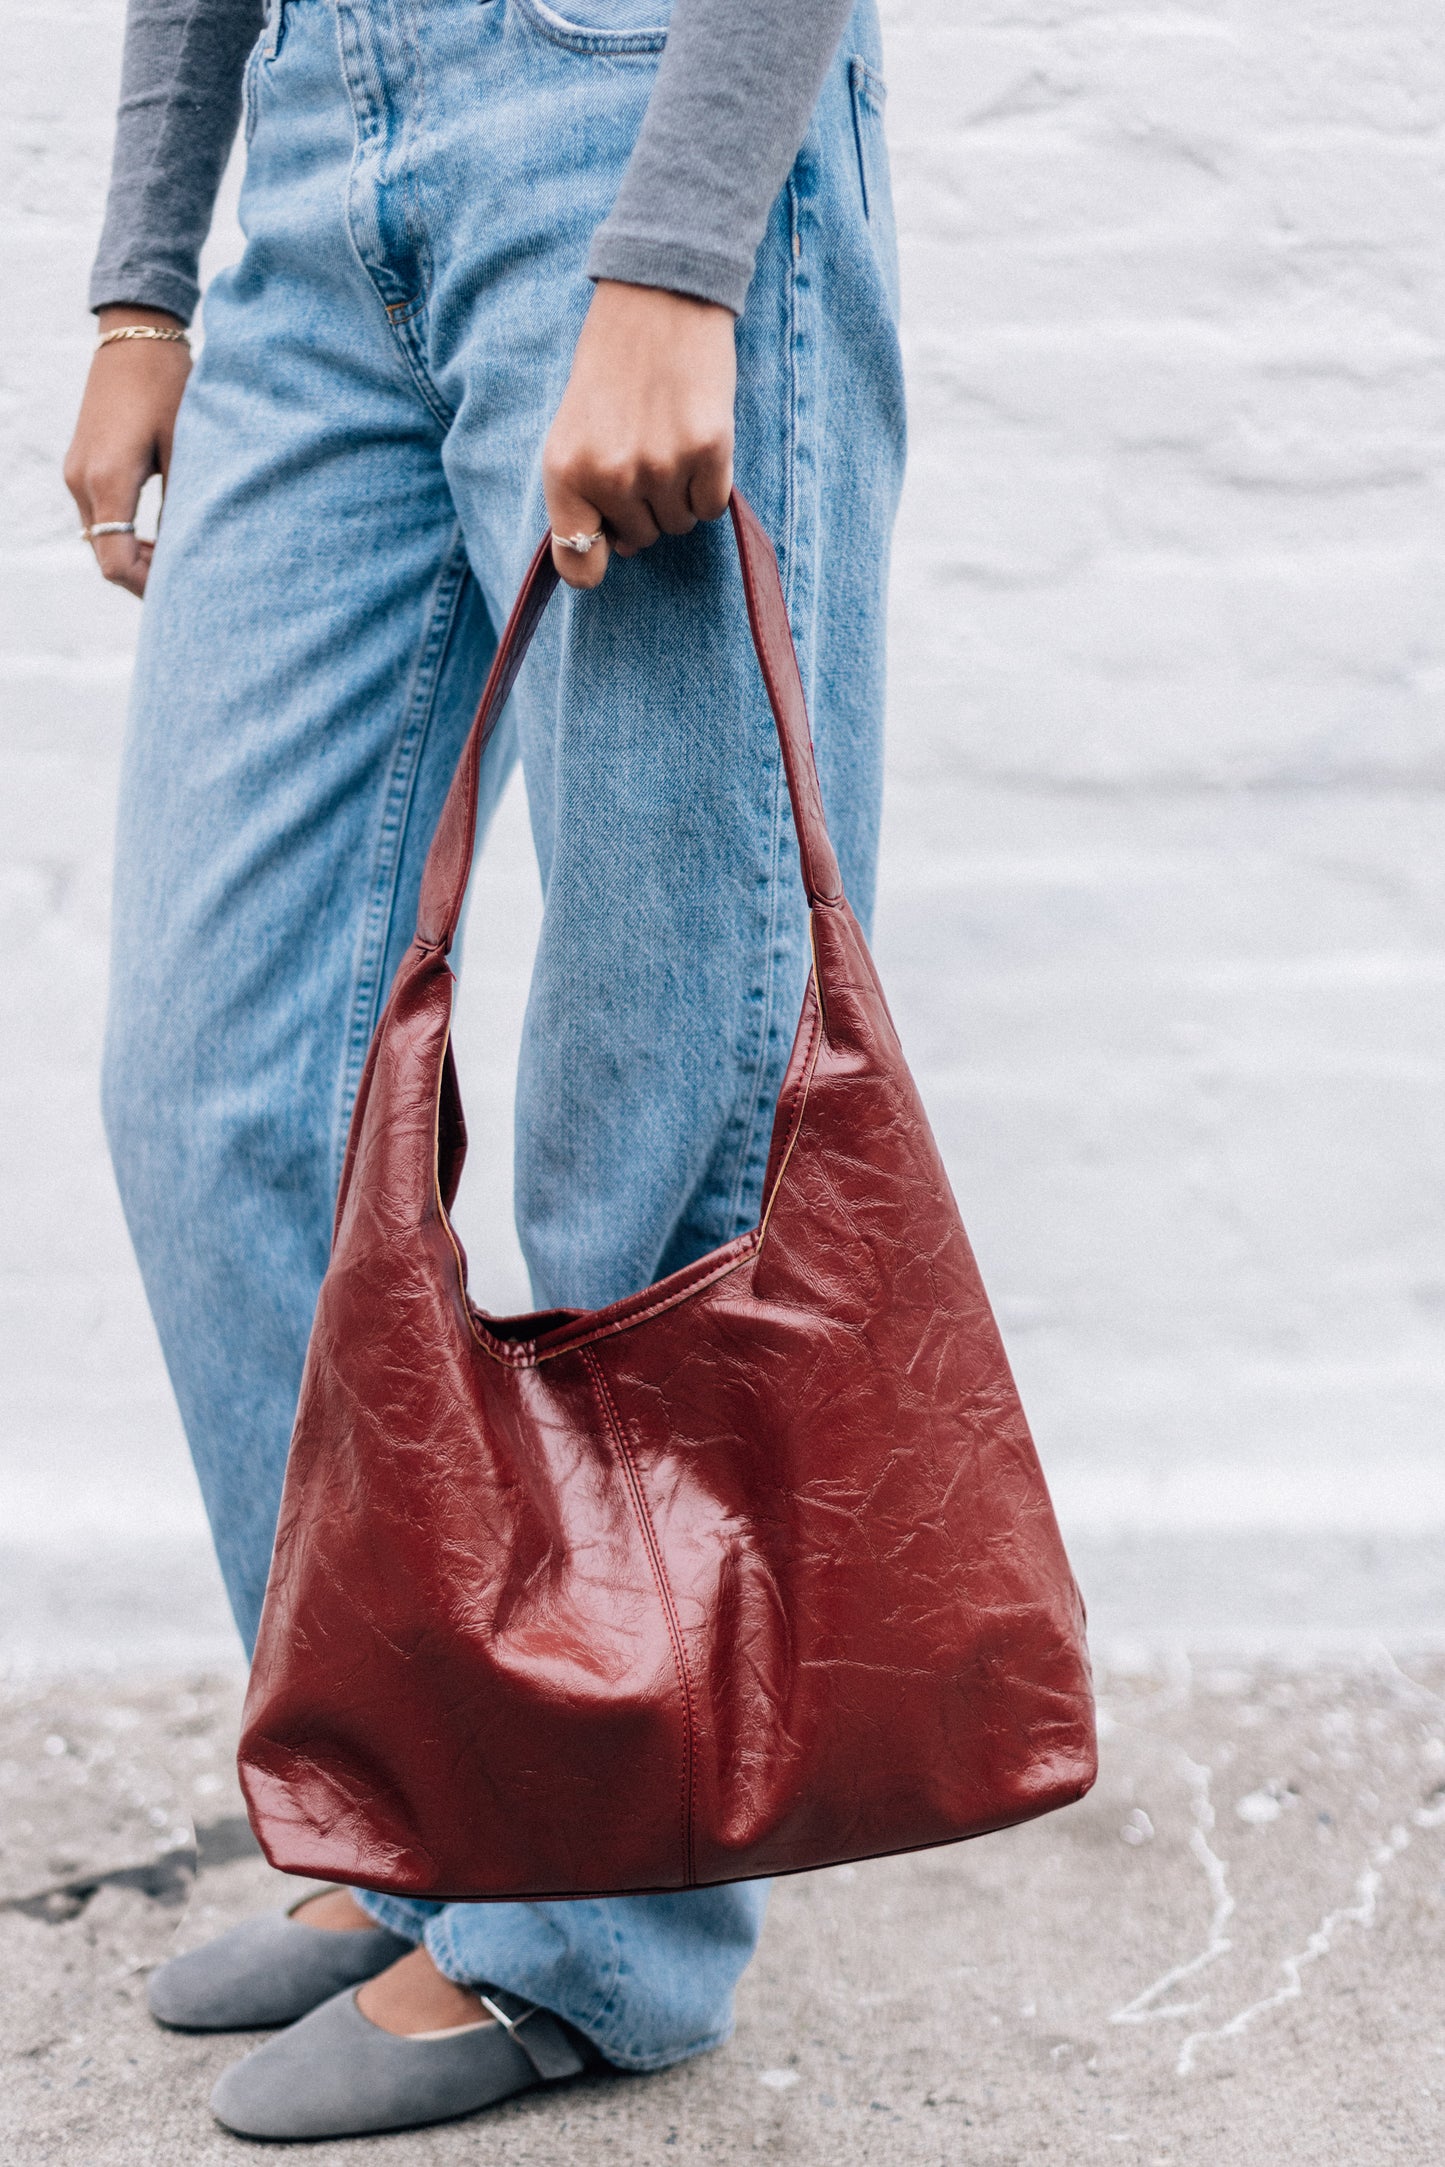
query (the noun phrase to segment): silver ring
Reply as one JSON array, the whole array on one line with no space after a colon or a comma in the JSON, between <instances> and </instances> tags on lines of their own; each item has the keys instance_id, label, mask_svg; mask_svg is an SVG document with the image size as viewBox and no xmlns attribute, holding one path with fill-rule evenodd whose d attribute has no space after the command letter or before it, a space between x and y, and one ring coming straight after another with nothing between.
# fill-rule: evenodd
<instances>
[{"instance_id":1,"label":"silver ring","mask_svg":"<svg viewBox=\"0 0 1445 2167\"><path fill-rule=\"evenodd\" d=\"M89 543L100 537L115 534L134 534L136 530L134 520L98 522L82 528L79 533L82 541Z\"/></svg>"},{"instance_id":2,"label":"silver ring","mask_svg":"<svg viewBox=\"0 0 1445 2167\"><path fill-rule=\"evenodd\" d=\"M580 532L569 536L564 536L553 532L551 538L554 544L580 555L586 555L597 542L603 539L603 530L599 530L590 534Z\"/></svg>"}]
</instances>

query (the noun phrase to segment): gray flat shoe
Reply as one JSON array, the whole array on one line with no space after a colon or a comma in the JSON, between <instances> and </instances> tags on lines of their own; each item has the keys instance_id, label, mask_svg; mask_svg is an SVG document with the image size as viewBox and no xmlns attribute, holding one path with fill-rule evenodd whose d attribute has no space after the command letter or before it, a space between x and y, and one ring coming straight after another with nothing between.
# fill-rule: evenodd
<instances>
[{"instance_id":1,"label":"gray flat shoe","mask_svg":"<svg viewBox=\"0 0 1445 2167\"><path fill-rule=\"evenodd\" d=\"M211 2109L223 2126L245 2137L289 2140L330 2138L405 2129L468 2115L536 2085L573 2077L601 2059L585 2040L550 2013L490 1987L481 1996L497 2020L417 2037L396 2036L372 2024L359 2010L354 1989L343 1991L233 2066L220 2078L211 2096Z\"/></svg>"},{"instance_id":2,"label":"gray flat shoe","mask_svg":"<svg viewBox=\"0 0 1445 2167\"><path fill-rule=\"evenodd\" d=\"M147 2004L154 2019L171 2028L201 2031L248 2030L291 2024L344 1989L354 1988L409 1953L415 1944L384 1929L331 1930L310 1926L283 1910L248 1920L195 1951L172 1959L149 1974Z\"/></svg>"}]
</instances>

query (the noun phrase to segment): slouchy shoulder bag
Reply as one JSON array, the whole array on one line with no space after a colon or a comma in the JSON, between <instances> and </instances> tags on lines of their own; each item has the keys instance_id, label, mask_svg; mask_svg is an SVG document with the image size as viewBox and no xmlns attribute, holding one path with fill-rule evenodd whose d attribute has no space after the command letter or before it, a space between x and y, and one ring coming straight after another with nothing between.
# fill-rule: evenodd
<instances>
[{"instance_id":1,"label":"slouchy shoulder bag","mask_svg":"<svg viewBox=\"0 0 1445 2167\"><path fill-rule=\"evenodd\" d=\"M1081 1606L992 1313L826 831L802 688L772 547L748 505L731 500L753 639L779 734L811 917L814 967L777 1110L758 1226L660 1282L605 1309L493 1319L469 1302L464 1259L449 1220L466 1141L449 1041L454 981L447 962L472 858L481 752L557 579L545 542L534 558L498 651L424 869L417 930L373 1039L351 1126L330 1260L310 1343L239 1755L244 1794L265 1853L279 1869L421 1898L538 1898L668 1891L942 1844L1023 1820L1080 1798L1096 1775L1093 1710Z\"/></svg>"}]
</instances>

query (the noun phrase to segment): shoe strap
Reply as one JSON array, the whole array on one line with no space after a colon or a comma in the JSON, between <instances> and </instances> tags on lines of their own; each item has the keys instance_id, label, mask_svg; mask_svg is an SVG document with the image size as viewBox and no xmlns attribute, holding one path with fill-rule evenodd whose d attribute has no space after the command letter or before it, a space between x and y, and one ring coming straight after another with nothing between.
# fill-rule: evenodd
<instances>
[{"instance_id":1,"label":"shoe strap","mask_svg":"<svg viewBox=\"0 0 1445 2167\"><path fill-rule=\"evenodd\" d=\"M489 1987L486 1991L476 1990L483 2007L501 2024L515 2044L523 2051L541 2080L554 2081L580 2074L586 2065L562 2024L551 2012L501 1989Z\"/></svg>"}]
</instances>

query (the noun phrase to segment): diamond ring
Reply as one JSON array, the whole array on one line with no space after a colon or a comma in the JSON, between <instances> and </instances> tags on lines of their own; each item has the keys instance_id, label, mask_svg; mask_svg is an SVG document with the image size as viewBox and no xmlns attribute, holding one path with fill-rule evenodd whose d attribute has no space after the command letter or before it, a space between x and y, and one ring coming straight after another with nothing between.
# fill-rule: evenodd
<instances>
[{"instance_id":1,"label":"diamond ring","mask_svg":"<svg viewBox=\"0 0 1445 2167\"><path fill-rule=\"evenodd\" d=\"M580 555L586 555L597 542L603 539L603 529L590 534L581 532L568 536L559 535L554 531L551 538L554 544Z\"/></svg>"}]
</instances>

